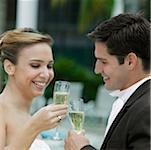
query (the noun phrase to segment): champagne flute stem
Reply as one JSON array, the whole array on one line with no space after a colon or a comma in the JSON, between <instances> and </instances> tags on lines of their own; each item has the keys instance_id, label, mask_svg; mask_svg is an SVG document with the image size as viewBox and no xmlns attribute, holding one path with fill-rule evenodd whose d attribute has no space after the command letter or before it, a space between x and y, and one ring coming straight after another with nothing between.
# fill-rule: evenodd
<instances>
[{"instance_id":1,"label":"champagne flute stem","mask_svg":"<svg viewBox=\"0 0 151 150\"><path fill-rule=\"evenodd\" d=\"M60 138L59 133L58 127L56 127L55 132L55 134L53 138L55 140L61 140L61 136Z\"/></svg>"}]
</instances>

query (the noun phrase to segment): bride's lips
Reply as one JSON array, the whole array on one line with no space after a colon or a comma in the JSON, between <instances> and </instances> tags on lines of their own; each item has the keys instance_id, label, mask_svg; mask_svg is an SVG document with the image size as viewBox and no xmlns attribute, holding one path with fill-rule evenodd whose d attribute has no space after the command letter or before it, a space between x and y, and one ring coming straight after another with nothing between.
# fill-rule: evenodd
<instances>
[{"instance_id":1,"label":"bride's lips","mask_svg":"<svg viewBox=\"0 0 151 150\"><path fill-rule=\"evenodd\" d=\"M33 82L36 88L40 89L40 90L44 89L47 84L45 83L47 82L34 81Z\"/></svg>"}]
</instances>

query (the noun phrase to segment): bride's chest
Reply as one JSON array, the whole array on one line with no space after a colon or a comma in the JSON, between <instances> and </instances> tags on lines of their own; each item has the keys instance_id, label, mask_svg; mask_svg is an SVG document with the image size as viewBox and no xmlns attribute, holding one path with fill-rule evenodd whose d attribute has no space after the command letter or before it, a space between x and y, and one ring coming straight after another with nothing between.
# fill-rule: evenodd
<instances>
[{"instance_id":1,"label":"bride's chest","mask_svg":"<svg viewBox=\"0 0 151 150\"><path fill-rule=\"evenodd\" d=\"M15 112L16 111L9 111L8 113L7 111L6 120L6 135L7 143L12 139L10 138L14 138L14 135L19 133L20 131L29 120L30 119L29 115L24 114Z\"/></svg>"}]
</instances>

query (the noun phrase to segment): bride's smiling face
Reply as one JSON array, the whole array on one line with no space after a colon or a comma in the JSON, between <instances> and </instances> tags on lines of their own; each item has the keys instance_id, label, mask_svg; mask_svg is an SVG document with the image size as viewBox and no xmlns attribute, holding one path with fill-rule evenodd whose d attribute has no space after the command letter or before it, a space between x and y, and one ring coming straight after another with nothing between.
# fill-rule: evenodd
<instances>
[{"instance_id":1,"label":"bride's smiling face","mask_svg":"<svg viewBox=\"0 0 151 150\"><path fill-rule=\"evenodd\" d=\"M44 90L49 83L53 78L54 77L53 64L54 63L53 59L52 50L50 46L46 43L38 43L26 47L22 49L19 53L17 63L18 64L14 65L15 69L14 75L13 76L14 82L16 86L19 90L25 94L30 97L34 97L43 94Z\"/></svg>"}]
</instances>

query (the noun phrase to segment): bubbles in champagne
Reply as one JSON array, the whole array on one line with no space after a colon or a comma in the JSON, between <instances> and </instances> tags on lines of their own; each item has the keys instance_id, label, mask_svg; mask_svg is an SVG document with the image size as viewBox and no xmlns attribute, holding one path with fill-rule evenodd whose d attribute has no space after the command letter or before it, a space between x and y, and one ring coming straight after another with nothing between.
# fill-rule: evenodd
<instances>
[{"instance_id":1,"label":"bubbles in champagne","mask_svg":"<svg viewBox=\"0 0 151 150\"><path fill-rule=\"evenodd\" d=\"M62 92L58 91L60 92L54 92L54 94L53 99L55 104L67 104L68 102L69 97L69 93L67 92Z\"/></svg>"},{"instance_id":2,"label":"bubbles in champagne","mask_svg":"<svg viewBox=\"0 0 151 150\"><path fill-rule=\"evenodd\" d=\"M78 132L82 130L84 122L84 112L80 111L70 111L69 113L69 117L72 125L74 129L74 130L78 131Z\"/></svg>"}]
</instances>

